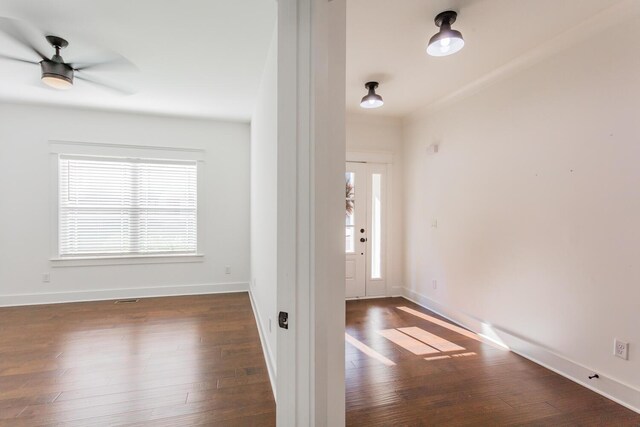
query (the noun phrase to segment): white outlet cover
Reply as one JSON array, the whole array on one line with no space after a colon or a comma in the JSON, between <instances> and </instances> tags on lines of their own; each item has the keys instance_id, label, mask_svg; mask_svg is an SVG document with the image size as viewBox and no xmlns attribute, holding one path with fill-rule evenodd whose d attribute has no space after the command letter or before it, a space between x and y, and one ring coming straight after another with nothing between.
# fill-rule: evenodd
<instances>
[{"instance_id":1,"label":"white outlet cover","mask_svg":"<svg viewBox=\"0 0 640 427\"><path fill-rule=\"evenodd\" d=\"M629 344L630 343L624 342L618 339L614 339L614 355L625 360L628 360L628 356Z\"/></svg>"}]
</instances>

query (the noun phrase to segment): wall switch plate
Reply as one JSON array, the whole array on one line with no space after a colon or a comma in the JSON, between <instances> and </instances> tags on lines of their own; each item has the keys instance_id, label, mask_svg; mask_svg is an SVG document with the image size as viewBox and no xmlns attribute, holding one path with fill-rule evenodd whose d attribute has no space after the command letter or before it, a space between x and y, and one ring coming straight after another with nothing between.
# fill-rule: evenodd
<instances>
[{"instance_id":1,"label":"wall switch plate","mask_svg":"<svg viewBox=\"0 0 640 427\"><path fill-rule=\"evenodd\" d=\"M225 265L225 274L231 274L231 268L228 264L226 267Z\"/></svg>"},{"instance_id":2,"label":"wall switch plate","mask_svg":"<svg viewBox=\"0 0 640 427\"><path fill-rule=\"evenodd\" d=\"M630 343L624 342L616 338L615 340L614 338L614 355L625 360L628 360L628 356L629 344Z\"/></svg>"},{"instance_id":3,"label":"wall switch plate","mask_svg":"<svg viewBox=\"0 0 640 427\"><path fill-rule=\"evenodd\" d=\"M438 223L437 219L433 219L431 223L431 227L434 228L438 228Z\"/></svg>"},{"instance_id":4,"label":"wall switch plate","mask_svg":"<svg viewBox=\"0 0 640 427\"><path fill-rule=\"evenodd\" d=\"M43 273L42 276L42 282L47 283L51 282L50 281L50 274L48 273Z\"/></svg>"}]
</instances>

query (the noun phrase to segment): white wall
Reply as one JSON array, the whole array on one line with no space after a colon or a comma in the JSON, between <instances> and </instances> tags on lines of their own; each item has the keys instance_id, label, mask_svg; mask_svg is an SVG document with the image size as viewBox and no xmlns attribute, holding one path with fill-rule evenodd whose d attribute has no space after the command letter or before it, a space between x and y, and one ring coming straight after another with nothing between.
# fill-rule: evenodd
<instances>
[{"instance_id":1,"label":"white wall","mask_svg":"<svg viewBox=\"0 0 640 427\"><path fill-rule=\"evenodd\" d=\"M78 299L97 299L182 293L195 293L247 288L249 279L249 124L114 113L24 105L0 104L0 288L0 305L62 301ZM204 207L206 221L198 225L205 228L203 262L53 268L50 262L50 240L55 232L50 225L50 215L54 206L51 199L49 140L54 140L192 148L205 150ZM42 273L50 272L51 283L42 283ZM225 274L225 265L231 266L231 274Z\"/></svg>"},{"instance_id":2,"label":"white wall","mask_svg":"<svg viewBox=\"0 0 640 427\"><path fill-rule=\"evenodd\" d=\"M257 312L257 318L267 354L267 363L274 381L276 366L276 337L277 319L275 318L277 297L277 135L277 34L274 32L257 97L255 112L252 117L251 128L251 293Z\"/></svg>"},{"instance_id":3,"label":"white wall","mask_svg":"<svg viewBox=\"0 0 640 427\"><path fill-rule=\"evenodd\" d=\"M400 119L362 113L348 115L346 121L346 137L347 153L353 153L356 159L362 160L360 154L388 154L392 160L388 173L388 193L389 197L387 225L387 263L387 295L398 295L402 294L404 261L403 216L403 173L402 124Z\"/></svg>"},{"instance_id":4,"label":"white wall","mask_svg":"<svg viewBox=\"0 0 640 427\"><path fill-rule=\"evenodd\" d=\"M639 19L608 30L606 38L598 35L434 113L420 111L408 119L405 126L406 196L406 276L408 294L460 315L479 320L503 336L515 336L574 365L584 367L579 379L597 388L613 380L640 389L640 166L640 84L640 58L636 53L640 36ZM614 336L632 342L629 362L612 355ZM585 379L588 370L602 375L598 383ZM427 145L440 143L440 153L427 154ZM438 280L437 289L433 289L432 280Z\"/></svg>"}]
</instances>

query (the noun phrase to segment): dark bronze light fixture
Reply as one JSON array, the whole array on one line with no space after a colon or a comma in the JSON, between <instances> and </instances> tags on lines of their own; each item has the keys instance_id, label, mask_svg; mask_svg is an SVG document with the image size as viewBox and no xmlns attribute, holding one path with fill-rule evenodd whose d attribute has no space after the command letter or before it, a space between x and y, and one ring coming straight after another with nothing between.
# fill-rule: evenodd
<instances>
[{"instance_id":1,"label":"dark bronze light fixture","mask_svg":"<svg viewBox=\"0 0 640 427\"><path fill-rule=\"evenodd\" d=\"M429 55L434 56L446 56L451 55L459 51L463 48L465 43L461 33L459 31L451 29L451 25L456 21L457 15L456 11L446 11L438 14L435 18L435 23L440 29L438 33L431 37L426 50Z\"/></svg>"},{"instance_id":2,"label":"dark bronze light fixture","mask_svg":"<svg viewBox=\"0 0 640 427\"><path fill-rule=\"evenodd\" d=\"M365 84L365 88L368 89L368 94L363 97L360 105L362 108L371 109L380 107L384 104L383 100L381 96L375 93L375 89L378 87L379 83L372 81Z\"/></svg>"}]
</instances>

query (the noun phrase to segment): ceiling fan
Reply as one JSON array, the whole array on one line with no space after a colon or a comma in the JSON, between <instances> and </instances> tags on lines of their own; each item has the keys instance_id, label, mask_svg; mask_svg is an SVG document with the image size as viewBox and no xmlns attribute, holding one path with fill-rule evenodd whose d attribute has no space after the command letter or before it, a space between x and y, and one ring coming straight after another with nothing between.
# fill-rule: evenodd
<instances>
[{"instance_id":1,"label":"ceiling fan","mask_svg":"<svg viewBox=\"0 0 640 427\"><path fill-rule=\"evenodd\" d=\"M72 88L76 78L98 86L126 94L133 94L131 91L86 75L84 71L109 68L113 69L136 70L135 66L122 56L115 55L107 61L88 63L75 62L71 63L65 62L59 52L70 44L63 38L51 34L44 37L56 52L49 58L26 37L18 22L12 19L0 17L0 32L4 33L22 45L34 52L42 60L38 61L22 59L0 53L0 59L4 59L26 63L40 65L42 82L55 89L64 90Z\"/></svg>"}]
</instances>

